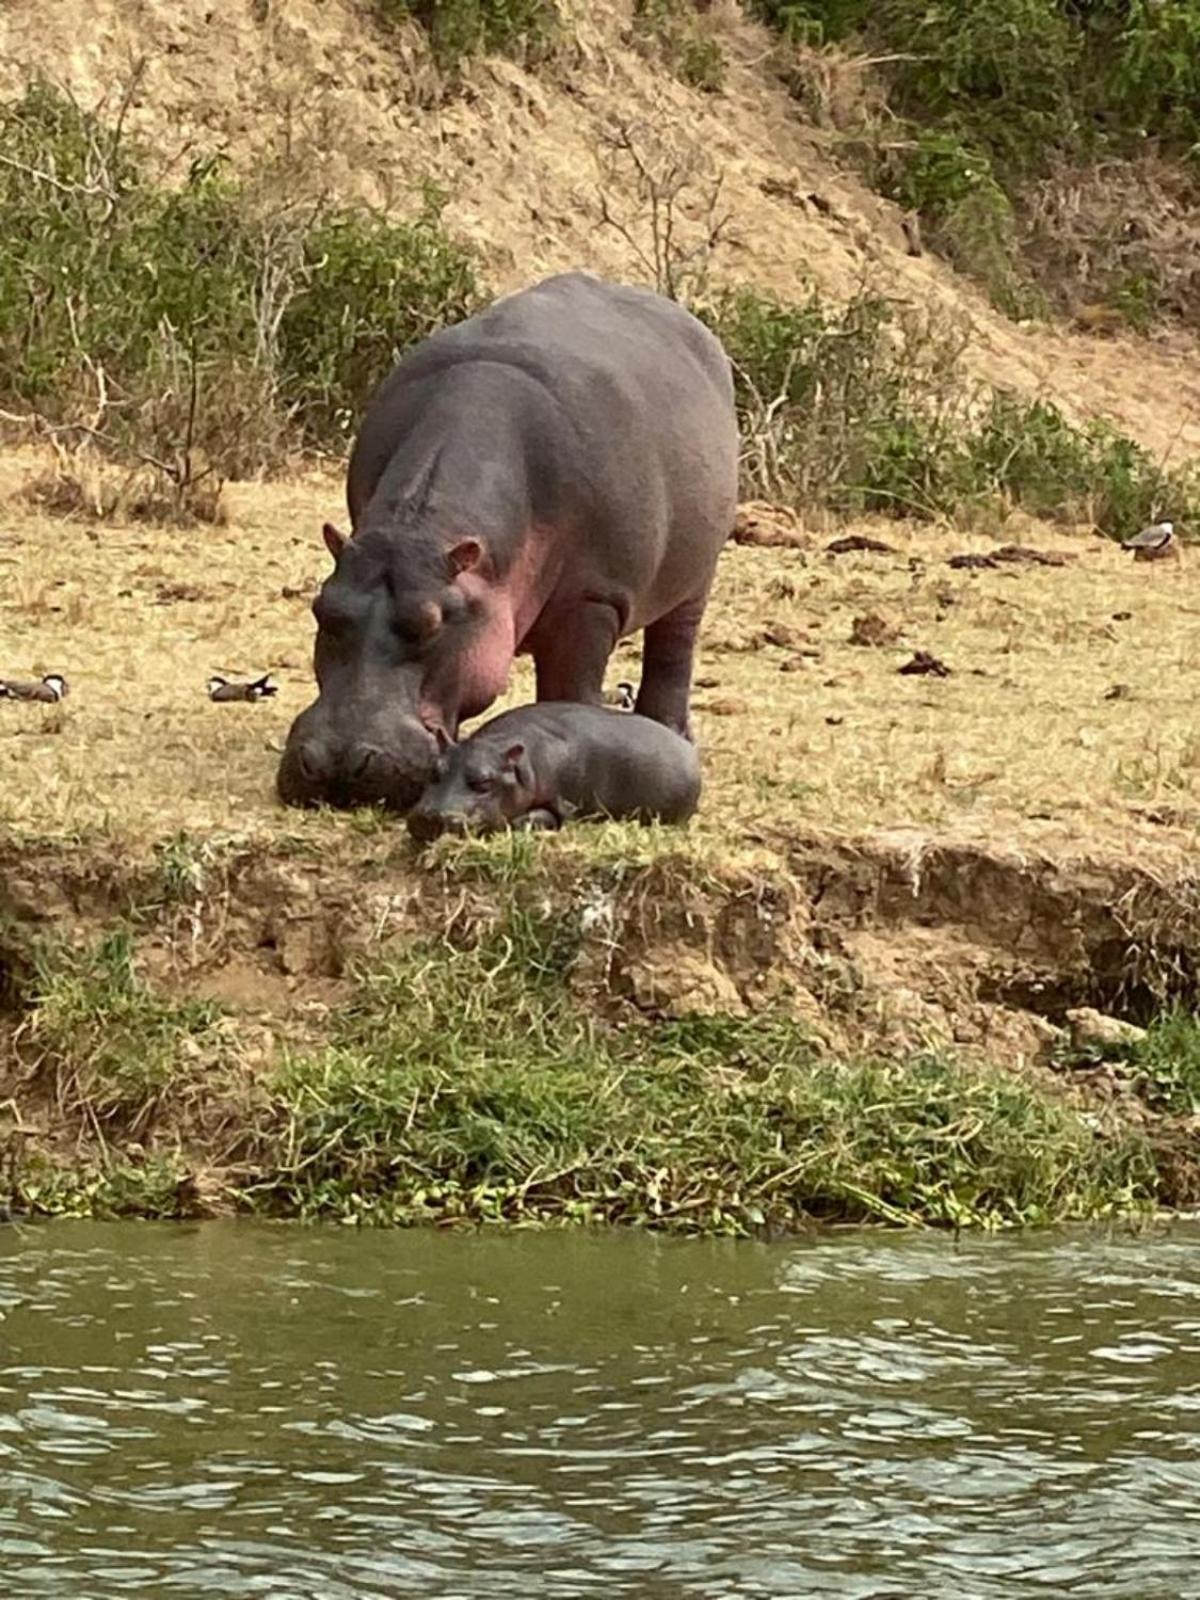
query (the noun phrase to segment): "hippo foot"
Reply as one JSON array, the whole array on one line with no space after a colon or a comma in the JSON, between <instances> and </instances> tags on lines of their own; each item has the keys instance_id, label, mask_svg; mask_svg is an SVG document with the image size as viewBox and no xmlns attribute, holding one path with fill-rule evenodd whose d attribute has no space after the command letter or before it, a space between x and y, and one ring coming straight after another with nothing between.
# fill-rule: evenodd
<instances>
[{"instance_id":1,"label":"hippo foot","mask_svg":"<svg viewBox=\"0 0 1200 1600\"><path fill-rule=\"evenodd\" d=\"M546 808L537 808L512 821L512 829L522 831L557 831L561 825L556 815Z\"/></svg>"}]
</instances>

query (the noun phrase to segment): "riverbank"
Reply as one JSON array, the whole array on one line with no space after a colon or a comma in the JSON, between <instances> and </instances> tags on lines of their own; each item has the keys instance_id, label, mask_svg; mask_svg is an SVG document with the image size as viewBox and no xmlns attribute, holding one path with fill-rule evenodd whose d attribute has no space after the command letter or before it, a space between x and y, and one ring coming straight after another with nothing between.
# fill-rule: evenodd
<instances>
[{"instance_id":1,"label":"riverbank","mask_svg":"<svg viewBox=\"0 0 1200 1600\"><path fill-rule=\"evenodd\" d=\"M829 551L840 530L750 508L722 566L703 637L695 704L707 785L700 815L686 832L583 828L562 837L451 844L420 858L393 821L283 813L270 794L282 734L311 691L309 599L321 577L320 517L339 514L340 480L322 472L228 490L227 523L200 533L50 513L28 495L47 465L32 451L1 456L4 671L65 673L72 689L60 706L0 706L0 1168L10 1211L182 1215L240 1212L371 1220L613 1221L707 1231L790 1228L811 1219L1012 1223L1196 1202L1200 1048L1173 1008L1194 1002L1200 909L1192 863L1200 797L1190 665L1198 581L1191 567L1134 566L1107 540L1022 523L965 531L856 523L886 547ZM219 669L275 673L277 702L214 706L203 683ZM1147 1039L1096 1045L1067 1015L1081 1006L1152 1029ZM919 650L942 662L948 675L899 673ZM636 675L636 650L621 649L612 676ZM1014 542L1050 560L996 559ZM522 663L509 701L530 692ZM950 566L964 552L995 564Z\"/></svg>"},{"instance_id":2,"label":"riverbank","mask_svg":"<svg viewBox=\"0 0 1200 1600\"><path fill-rule=\"evenodd\" d=\"M1180 1076L1178 1038L1166 1023L1133 1050L1089 1052L1052 1020L1077 1003L1144 1004L1196 932L1173 888L1125 866L993 856L910 837L842 842L796 837L786 852L717 856L661 835L604 827L589 836L444 844L426 864L387 826L326 839L170 841L142 860L93 841L4 851L4 1115L0 1139L9 1210L31 1214L188 1216L239 1213L370 1222L619 1222L704 1232L786 1230L817 1220L1000 1225L1113 1214L1200 1199L1195 1133L1195 1044ZM1133 951L1172 929L1155 969Z\"/></svg>"}]
</instances>

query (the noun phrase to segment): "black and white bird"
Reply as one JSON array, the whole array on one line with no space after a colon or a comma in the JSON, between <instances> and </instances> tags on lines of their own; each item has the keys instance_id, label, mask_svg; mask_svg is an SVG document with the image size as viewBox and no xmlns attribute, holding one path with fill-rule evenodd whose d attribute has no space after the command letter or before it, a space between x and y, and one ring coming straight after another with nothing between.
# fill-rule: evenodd
<instances>
[{"instance_id":1,"label":"black and white bird","mask_svg":"<svg viewBox=\"0 0 1200 1600\"><path fill-rule=\"evenodd\" d=\"M1123 542L1122 548L1133 552L1134 559L1143 561L1170 558L1179 559L1181 553L1173 522L1168 519L1147 526Z\"/></svg>"},{"instance_id":2,"label":"black and white bird","mask_svg":"<svg viewBox=\"0 0 1200 1600\"><path fill-rule=\"evenodd\" d=\"M629 681L623 680L617 683L615 690L606 697L609 704L619 711L631 713L634 709L636 698L635 686Z\"/></svg>"},{"instance_id":3,"label":"black and white bird","mask_svg":"<svg viewBox=\"0 0 1200 1600\"><path fill-rule=\"evenodd\" d=\"M0 698L28 702L58 703L68 694L68 683L60 674L48 674L39 680L31 681L9 680L0 679Z\"/></svg>"},{"instance_id":4,"label":"black and white bird","mask_svg":"<svg viewBox=\"0 0 1200 1600\"><path fill-rule=\"evenodd\" d=\"M207 690L209 698L216 702L240 702L255 701L273 696L277 693L277 687L268 673L249 681L234 681L215 673L208 681Z\"/></svg>"}]
</instances>

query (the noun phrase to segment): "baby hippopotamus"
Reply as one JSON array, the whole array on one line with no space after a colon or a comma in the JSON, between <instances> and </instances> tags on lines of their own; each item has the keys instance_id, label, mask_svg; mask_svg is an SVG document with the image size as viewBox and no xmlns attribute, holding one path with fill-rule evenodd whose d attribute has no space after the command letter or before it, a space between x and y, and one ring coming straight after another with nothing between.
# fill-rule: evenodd
<instances>
[{"instance_id":1,"label":"baby hippopotamus","mask_svg":"<svg viewBox=\"0 0 1200 1600\"><path fill-rule=\"evenodd\" d=\"M555 829L571 818L683 822L695 812L702 786L696 749L680 735L648 717L580 703L546 701L503 713L442 755L436 776L407 816L408 831L418 840L428 841L443 833L490 833L506 827Z\"/></svg>"}]
</instances>

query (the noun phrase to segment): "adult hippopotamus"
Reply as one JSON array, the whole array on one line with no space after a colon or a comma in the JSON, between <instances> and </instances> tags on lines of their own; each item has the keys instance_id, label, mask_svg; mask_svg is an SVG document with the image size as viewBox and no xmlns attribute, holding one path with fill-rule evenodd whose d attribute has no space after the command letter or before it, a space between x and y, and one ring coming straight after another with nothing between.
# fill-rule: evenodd
<instances>
[{"instance_id":1,"label":"adult hippopotamus","mask_svg":"<svg viewBox=\"0 0 1200 1600\"><path fill-rule=\"evenodd\" d=\"M515 653L534 655L538 699L601 703L605 667L618 638L645 629L637 712L687 735L693 650L719 553L735 521L738 445L730 364L718 340L692 314L657 294L570 272L500 300L482 313L426 339L406 356L372 396L351 456L347 495L353 536L323 530L335 566L314 603L318 697L291 726L278 774L278 792L286 803L410 807L432 775L439 750L454 741L461 720L484 711L504 689Z\"/></svg>"},{"instance_id":2,"label":"adult hippopotamus","mask_svg":"<svg viewBox=\"0 0 1200 1600\"><path fill-rule=\"evenodd\" d=\"M407 827L422 842L446 832L491 833L507 826L557 828L571 818L683 822L695 811L702 785L696 748L677 733L644 716L580 703L540 702L501 714L441 756L435 778L408 814Z\"/></svg>"}]
</instances>

